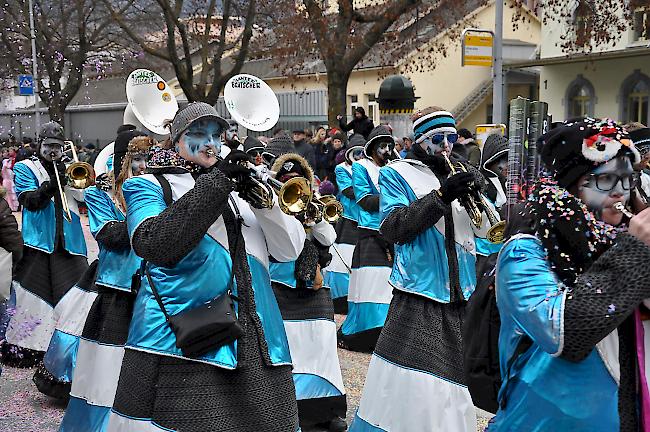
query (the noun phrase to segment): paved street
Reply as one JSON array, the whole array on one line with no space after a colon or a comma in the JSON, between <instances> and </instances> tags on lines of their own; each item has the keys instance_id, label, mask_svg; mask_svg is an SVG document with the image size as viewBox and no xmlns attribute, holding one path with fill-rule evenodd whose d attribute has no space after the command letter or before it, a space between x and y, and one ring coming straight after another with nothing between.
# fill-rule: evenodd
<instances>
[{"instance_id":1,"label":"paved street","mask_svg":"<svg viewBox=\"0 0 650 432\"><path fill-rule=\"evenodd\" d=\"M47 432L56 431L60 422L65 407L57 404L47 397L38 392L31 380L33 373L33 369L24 369L4 368L0 377L0 432ZM347 394L348 410L347 416L348 422L352 419L362 392L370 355L338 349ZM89 233L87 218L83 217L82 221L89 251L89 260L94 260L97 256L98 251L96 242ZM479 420L477 431L481 431L485 428L488 418L482 415ZM344 315L337 315L336 319L338 326L342 323ZM305 432L316 432L320 430L313 429ZM18 219L20 224L20 215L16 214Z\"/></svg>"}]
</instances>

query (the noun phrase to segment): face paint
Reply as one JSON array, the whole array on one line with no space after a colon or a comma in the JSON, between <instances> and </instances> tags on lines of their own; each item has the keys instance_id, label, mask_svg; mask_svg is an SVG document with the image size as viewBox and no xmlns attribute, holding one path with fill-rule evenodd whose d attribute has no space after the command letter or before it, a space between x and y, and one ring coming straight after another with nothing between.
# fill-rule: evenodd
<instances>
[{"instance_id":1,"label":"face paint","mask_svg":"<svg viewBox=\"0 0 650 432\"><path fill-rule=\"evenodd\" d=\"M393 158L392 155L394 144L391 142L382 142L377 145L375 152L376 156L384 165Z\"/></svg>"},{"instance_id":2,"label":"face paint","mask_svg":"<svg viewBox=\"0 0 650 432\"><path fill-rule=\"evenodd\" d=\"M215 119L201 119L192 123L187 130L181 136L176 146L176 149L182 158L204 167L212 166L216 161L216 156L220 154L221 142L220 138L222 131L220 126ZM214 153L211 155L207 154L209 149Z\"/></svg>"},{"instance_id":3,"label":"face paint","mask_svg":"<svg viewBox=\"0 0 650 432\"><path fill-rule=\"evenodd\" d=\"M131 169L132 175L137 176L144 174L146 169L146 156L142 154L137 154L132 157L131 165Z\"/></svg>"},{"instance_id":4,"label":"face paint","mask_svg":"<svg viewBox=\"0 0 650 432\"><path fill-rule=\"evenodd\" d=\"M503 155L503 156L486 166L487 170L494 172L496 174L501 176L505 178L508 176L508 166L507 155Z\"/></svg>"},{"instance_id":5,"label":"face paint","mask_svg":"<svg viewBox=\"0 0 650 432\"><path fill-rule=\"evenodd\" d=\"M630 186L629 179L634 173L631 161L626 157L617 157L598 167L589 174L602 176L598 180L593 176L587 176L585 182L579 189L579 196L587 206L591 210L598 214L602 214L604 219L613 209L612 207L615 202L627 203L630 197ZM608 180L614 178L622 177L625 184L625 188L620 179L616 180L612 187L613 181ZM616 221L610 221L602 219L609 223L616 223ZM611 190L602 190L611 186ZM615 214L619 213L614 210Z\"/></svg>"},{"instance_id":6,"label":"face paint","mask_svg":"<svg viewBox=\"0 0 650 432\"><path fill-rule=\"evenodd\" d=\"M231 125L225 132L225 139L227 142L238 141L238 126L236 125Z\"/></svg>"},{"instance_id":7,"label":"face paint","mask_svg":"<svg viewBox=\"0 0 650 432\"><path fill-rule=\"evenodd\" d=\"M51 162L52 161L61 159L63 152L63 148L61 144L53 143L43 143L40 147L40 156L47 161Z\"/></svg>"}]
</instances>

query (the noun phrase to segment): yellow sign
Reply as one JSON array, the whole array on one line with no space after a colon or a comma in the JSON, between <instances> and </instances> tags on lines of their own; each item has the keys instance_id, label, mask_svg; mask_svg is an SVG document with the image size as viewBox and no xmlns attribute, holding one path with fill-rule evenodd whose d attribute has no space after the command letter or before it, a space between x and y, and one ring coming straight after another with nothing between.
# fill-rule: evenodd
<instances>
[{"instance_id":1,"label":"yellow sign","mask_svg":"<svg viewBox=\"0 0 650 432\"><path fill-rule=\"evenodd\" d=\"M491 67L493 59L493 35L485 33L481 34L473 34L465 33L463 43L463 65L480 66Z\"/></svg>"},{"instance_id":2,"label":"yellow sign","mask_svg":"<svg viewBox=\"0 0 650 432\"><path fill-rule=\"evenodd\" d=\"M478 145L482 147L487 137L492 134L496 134L505 135L506 130L506 126L503 124L480 124L476 126L475 139Z\"/></svg>"}]
</instances>

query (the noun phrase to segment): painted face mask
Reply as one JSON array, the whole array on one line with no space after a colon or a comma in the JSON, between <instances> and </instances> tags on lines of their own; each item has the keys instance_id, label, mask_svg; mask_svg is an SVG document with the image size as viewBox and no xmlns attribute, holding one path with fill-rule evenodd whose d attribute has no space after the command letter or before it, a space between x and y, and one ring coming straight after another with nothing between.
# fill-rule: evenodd
<instances>
[{"instance_id":1,"label":"painted face mask","mask_svg":"<svg viewBox=\"0 0 650 432\"><path fill-rule=\"evenodd\" d=\"M626 157L617 157L600 166L587 175L585 182L580 188L581 196L588 208L597 213L606 208L611 208L615 202L627 203L630 198L630 192L637 184L638 178L633 169L631 161Z\"/></svg>"},{"instance_id":2,"label":"painted face mask","mask_svg":"<svg viewBox=\"0 0 650 432\"><path fill-rule=\"evenodd\" d=\"M56 160L60 160L63 154L63 148L61 144L55 143L42 143L40 147L40 156L47 161L51 162Z\"/></svg>"},{"instance_id":3,"label":"painted face mask","mask_svg":"<svg viewBox=\"0 0 650 432\"><path fill-rule=\"evenodd\" d=\"M236 125L231 125L225 132L225 138L227 142L238 141L239 141L238 136L238 126Z\"/></svg>"},{"instance_id":4,"label":"painted face mask","mask_svg":"<svg viewBox=\"0 0 650 432\"><path fill-rule=\"evenodd\" d=\"M451 153L453 146L458 140L458 134L449 132L443 133L438 133L422 139L419 144L421 145L423 149L427 151L428 154L433 155L439 154L444 151Z\"/></svg>"},{"instance_id":5,"label":"painted face mask","mask_svg":"<svg viewBox=\"0 0 650 432\"><path fill-rule=\"evenodd\" d=\"M146 155L142 154L137 154L132 157L131 164L131 170L133 175L136 176L144 174L146 169Z\"/></svg>"},{"instance_id":6,"label":"painted face mask","mask_svg":"<svg viewBox=\"0 0 650 432\"><path fill-rule=\"evenodd\" d=\"M386 141L379 143L376 148L375 152L378 157L384 164L391 160L393 156L394 143Z\"/></svg>"},{"instance_id":7,"label":"painted face mask","mask_svg":"<svg viewBox=\"0 0 650 432\"><path fill-rule=\"evenodd\" d=\"M210 119L199 119L191 124L185 133L184 132L177 144L177 151L183 158L204 167L211 166L216 162L216 158L219 154L221 149L221 137L222 130L216 120Z\"/></svg>"}]
</instances>

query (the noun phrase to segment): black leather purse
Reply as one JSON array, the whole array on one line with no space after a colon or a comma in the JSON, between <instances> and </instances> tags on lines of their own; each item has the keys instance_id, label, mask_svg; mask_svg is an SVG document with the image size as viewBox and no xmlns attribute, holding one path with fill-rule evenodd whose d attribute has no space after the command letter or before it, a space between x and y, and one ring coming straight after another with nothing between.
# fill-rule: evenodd
<instances>
[{"instance_id":1,"label":"black leather purse","mask_svg":"<svg viewBox=\"0 0 650 432\"><path fill-rule=\"evenodd\" d=\"M167 322L176 337L176 347L180 349L186 357L198 357L234 341L243 335L243 330L237 319L233 301L239 299L231 293L230 284L227 292L196 308L184 311L172 316L168 314L148 270L144 268L146 276L155 298L164 314Z\"/></svg>"}]
</instances>

